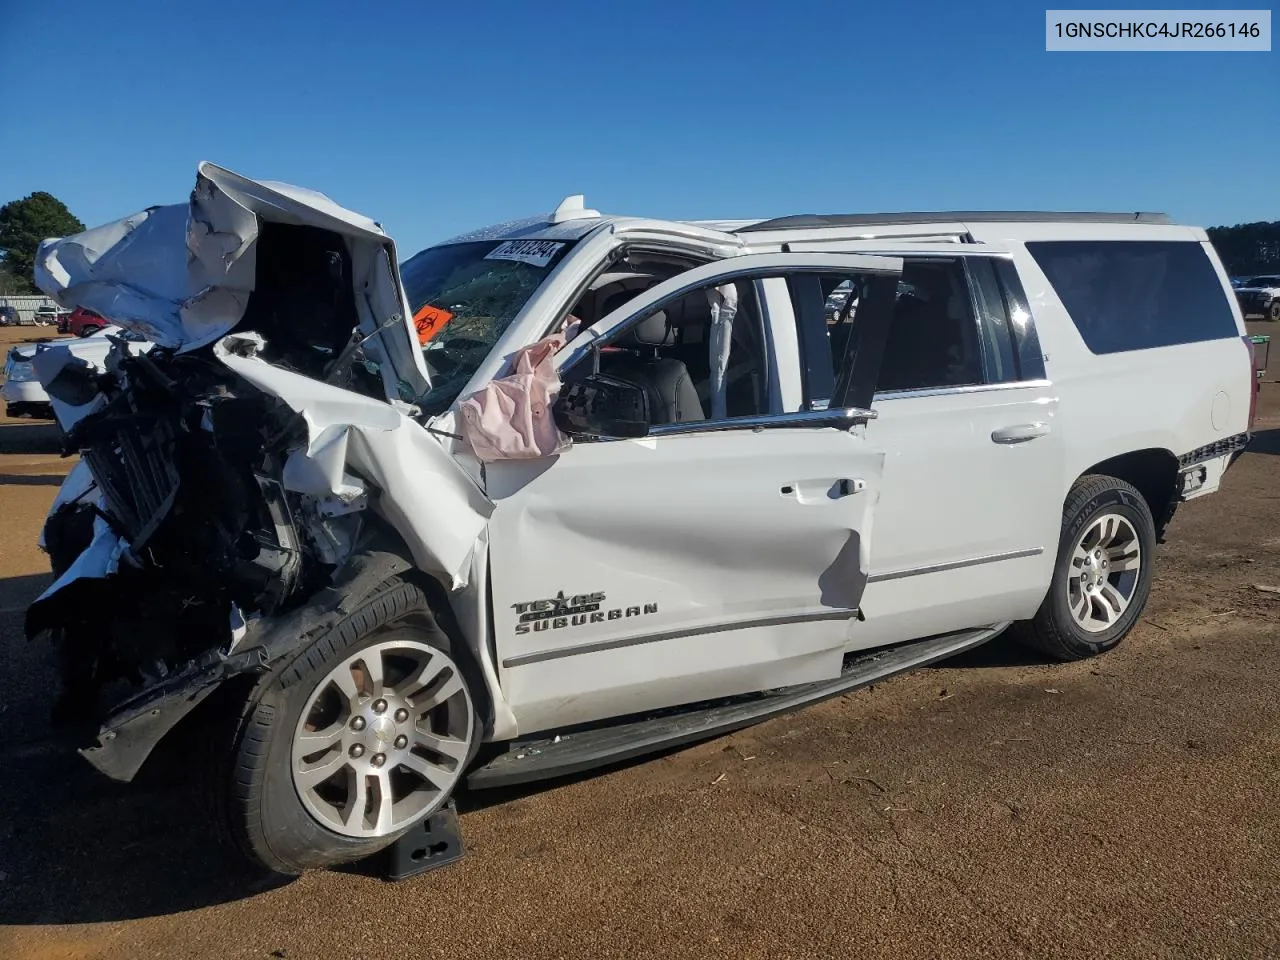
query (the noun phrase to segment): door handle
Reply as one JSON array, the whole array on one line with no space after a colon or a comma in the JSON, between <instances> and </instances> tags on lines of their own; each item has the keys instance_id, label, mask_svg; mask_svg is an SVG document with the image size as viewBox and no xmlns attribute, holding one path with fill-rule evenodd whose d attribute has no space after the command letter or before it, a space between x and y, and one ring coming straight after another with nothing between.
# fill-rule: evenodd
<instances>
[{"instance_id":1,"label":"door handle","mask_svg":"<svg viewBox=\"0 0 1280 960\"><path fill-rule=\"evenodd\" d=\"M844 478L837 481L833 489L834 498L837 498L854 495L864 490L866 486L865 480L861 478Z\"/></svg>"},{"instance_id":2,"label":"door handle","mask_svg":"<svg viewBox=\"0 0 1280 960\"><path fill-rule=\"evenodd\" d=\"M1026 442L1047 435L1050 431L1049 424L1042 422L1014 425L998 429L990 435L993 442L1006 445Z\"/></svg>"},{"instance_id":3,"label":"door handle","mask_svg":"<svg viewBox=\"0 0 1280 960\"><path fill-rule=\"evenodd\" d=\"M866 481L862 478L841 478L836 480L818 479L785 484L780 489L780 494L785 497L793 497L801 504L816 504L857 494L866 489Z\"/></svg>"}]
</instances>

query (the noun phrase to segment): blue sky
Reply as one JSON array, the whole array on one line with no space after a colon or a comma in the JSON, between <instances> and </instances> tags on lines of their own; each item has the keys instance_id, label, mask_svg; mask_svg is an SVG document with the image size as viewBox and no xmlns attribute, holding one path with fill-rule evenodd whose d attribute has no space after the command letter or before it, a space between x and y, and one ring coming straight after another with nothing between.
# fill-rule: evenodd
<instances>
[{"instance_id":1,"label":"blue sky","mask_svg":"<svg viewBox=\"0 0 1280 960\"><path fill-rule=\"evenodd\" d=\"M695 218L946 208L1155 209L1201 226L1280 217L1280 53L1046 53L1043 5L998 2L878 4L696 0L626 4L606 2L296 2L224 0L209 5L153 0L0 0L0 56L7 87L0 103L0 203L40 188L56 194L89 226L188 195L197 162L206 158L253 177L302 183L384 223L406 256L421 246L489 222L548 211L567 193L586 192L588 204L609 212Z\"/></svg>"}]
</instances>

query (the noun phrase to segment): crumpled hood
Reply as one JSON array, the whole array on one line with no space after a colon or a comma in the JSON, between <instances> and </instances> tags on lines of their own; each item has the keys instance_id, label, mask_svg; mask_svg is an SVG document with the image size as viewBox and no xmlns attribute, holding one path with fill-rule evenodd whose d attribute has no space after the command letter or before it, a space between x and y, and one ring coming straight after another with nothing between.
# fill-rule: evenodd
<instances>
[{"instance_id":1,"label":"crumpled hood","mask_svg":"<svg viewBox=\"0 0 1280 960\"><path fill-rule=\"evenodd\" d=\"M455 590L466 585L473 552L494 507L471 478L426 430L392 406L275 367L255 355L258 344L253 336L236 334L214 345L215 356L235 373L265 393L276 396L302 417L307 429L307 445L293 450L285 462L282 480L285 489L319 498L323 509L337 514L348 508L344 504L360 496L364 485L346 474L346 467L353 466L379 490L378 509L404 539L420 569L442 575Z\"/></svg>"},{"instance_id":2,"label":"crumpled hood","mask_svg":"<svg viewBox=\"0 0 1280 960\"><path fill-rule=\"evenodd\" d=\"M394 244L376 222L342 207L322 194L287 184L255 181L203 161L188 203L154 207L69 237L44 241L36 257L35 280L40 289L64 306L87 308L165 348L185 352L210 344L234 329L243 317L256 281L256 243L264 222L318 227L343 236L350 253L360 330L371 337L365 354L381 364L389 396L419 395L430 385L401 283Z\"/></svg>"}]
</instances>

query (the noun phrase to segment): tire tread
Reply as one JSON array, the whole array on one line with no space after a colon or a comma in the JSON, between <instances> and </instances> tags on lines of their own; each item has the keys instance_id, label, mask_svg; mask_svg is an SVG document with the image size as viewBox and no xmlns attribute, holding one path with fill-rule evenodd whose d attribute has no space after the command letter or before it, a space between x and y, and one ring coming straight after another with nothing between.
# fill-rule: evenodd
<instances>
[{"instance_id":1,"label":"tire tread","mask_svg":"<svg viewBox=\"0 0 1280 960\"><path fill-rule=\"evenodd\" d=\"M1090 655L1081 651L1078 641L1061 628L1052 613L1053 590L1057 587L1057 571L1056 567L1049 592L1033 619L1026 624L1020 635L1028 644L1052 658L1062 661L1074 661ZM1061 537L1067 537L1069 523L1074 519L1082 507L1091 500L1111 490L1120 490L1130 498L1132 507L1138 511L1154 535L1155 525L1146 502L1136 487L1119 478L1098 474L1089 474L1078 479L1069 492L1064 504Z\"/></svg>"},{"instance_id":2,"label":"tire tread","mask_svg":"<svg viewBox=\"0 0 1280 960\"><path fill-rule=\"evenodd\" d=\"M294 876L306 869L349 860L353 841L334 835L330 849L317 850L314 862L301 863L274 848L262 825L267 758L280 713L269 695L285 691L316 676L327 662L380 628L396 623L412 613L430 620L429 639L448 653L449 645L444 632L435 626L435 619L423 590L409 580L391 576L376 592L325 634L305 646L292 660L262 675L233 717L221 739L220 762L213 765L210 795L215 804L214 817L219 836L250 859L277 873ZM394 841L394 835L372 843L365 841L366 855Z\"/></svg>"}]
</instances>

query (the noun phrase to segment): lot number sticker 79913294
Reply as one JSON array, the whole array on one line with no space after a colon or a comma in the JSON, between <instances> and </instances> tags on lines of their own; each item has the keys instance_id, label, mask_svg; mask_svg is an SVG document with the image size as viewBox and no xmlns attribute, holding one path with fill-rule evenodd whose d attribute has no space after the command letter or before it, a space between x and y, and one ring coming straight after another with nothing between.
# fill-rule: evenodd
<instances>
[{"instance_id":1,"label":"lot number sticker 79913294","mask_svg":"<svg viewBox=\"0 0 1280 960\"><path fill-rule=\"evenodd\" d=\"M515 240L503 242L485 256L486 260L510 260L523 262L538 267L545 267L566 244L562 242L539 240Z\"/></svg>"}]
</instances>

